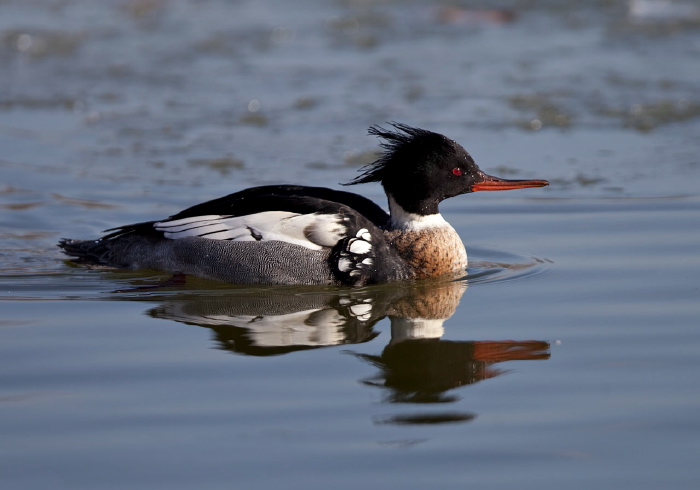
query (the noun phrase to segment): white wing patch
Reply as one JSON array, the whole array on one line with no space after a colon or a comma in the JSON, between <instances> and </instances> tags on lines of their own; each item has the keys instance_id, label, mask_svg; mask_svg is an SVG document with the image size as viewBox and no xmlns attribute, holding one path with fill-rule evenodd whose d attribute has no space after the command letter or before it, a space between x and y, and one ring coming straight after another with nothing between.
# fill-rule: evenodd
<instances>
[{"instance_id":1,"label":"white wing patch","mask_svg":"<svg viewBox=\"0 0 700 490\"><path fill-rule=\"evenodd\" d=\"M350 244L349 248L349 252L360 255L368 253L372 248L371 244L363 240L355 240Z\"/></svg>"},{"instance_id":2,"label":"white wing patch","mask_svg":"<svg viewBox=\"0 0 700 490\"><path fill-rule=\"evenodd\" d=\"M222 215L207 215L154 223L155 230L162 231L167 239L178 239L188 237L200 237L218 240L249 241L281 241L302 246L314 250L320 250L324 247L332 247L345 236L346 229L341 216L328 214L303 214L281 211L269 211L249 215L234 217Z\"/></svg>"}]
</instances>

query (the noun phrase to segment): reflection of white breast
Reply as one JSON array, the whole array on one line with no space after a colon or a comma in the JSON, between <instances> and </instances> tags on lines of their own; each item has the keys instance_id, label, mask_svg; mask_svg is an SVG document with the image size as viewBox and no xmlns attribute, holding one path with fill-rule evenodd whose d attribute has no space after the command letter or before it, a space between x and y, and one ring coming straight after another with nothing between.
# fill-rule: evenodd
<instances>
[{"instance_id":1,"label":"reflection of white breast","mask_svg":"<svg viewBox=\"0 0 700 490\"><path fill-rule=\"evenodd\" d=\"M445 319L404 318L404 317L391 317L391 342L393 343L413 339L436 339L441 338L444 333L444 328L443 324Z\"/></svg>"}]
</instances>

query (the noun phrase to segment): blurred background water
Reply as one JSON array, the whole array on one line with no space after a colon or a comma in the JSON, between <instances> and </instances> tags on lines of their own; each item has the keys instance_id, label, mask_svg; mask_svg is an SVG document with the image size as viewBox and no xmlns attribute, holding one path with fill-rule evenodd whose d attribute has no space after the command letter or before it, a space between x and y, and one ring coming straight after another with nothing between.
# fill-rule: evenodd
<instances>
[{"instance_id":1,"label":"blurred background water","mask_svg":"<svg viewBox=\"0 0 700 490\"><path fill-rule=\"evenodd\" d=\"M3 488L276 488L466 488L698 488L700 301L700 2L689 0L518 1L304 0L298 2L199 0L2 0L0 4L0 479ZM164 217L199 202L255 185L286 182L336 187L377 155L377 141L365 134L368 126L394 120L443 133L463 144L485 171L504 177L549 179L550 188L463 196L444 203L440 209L465 240L471 261L465 281L356 290L234 287L190 278L182 284L158 273L88 270L67 263L54 245L60 237L91 238L112 226ZM383 204L381 187L368 184L355 190Z\"/></svg>"}]
</instances>

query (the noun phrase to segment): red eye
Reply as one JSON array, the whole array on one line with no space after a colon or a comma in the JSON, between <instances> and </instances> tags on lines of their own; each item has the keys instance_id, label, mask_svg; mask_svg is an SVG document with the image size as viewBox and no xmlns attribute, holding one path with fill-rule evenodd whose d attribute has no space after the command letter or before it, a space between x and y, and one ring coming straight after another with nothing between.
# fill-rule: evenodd
<instances>
[{"instance_id":1,"label":"red eye","mask_svg":"<svg viewBox=\"0 0 700 490\"><path fill-rule=\"evenodd\" d=\"M462 174L462 170L460 168L456 167L452 170L453 175L458 176Z\"/></svg>"}]
</instances>

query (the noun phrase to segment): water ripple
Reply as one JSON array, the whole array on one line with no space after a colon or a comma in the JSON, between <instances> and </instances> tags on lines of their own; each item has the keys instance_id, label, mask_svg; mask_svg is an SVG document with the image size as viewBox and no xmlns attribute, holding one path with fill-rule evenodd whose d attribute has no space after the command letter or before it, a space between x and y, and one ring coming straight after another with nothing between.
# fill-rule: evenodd
<instances>
[{"instance_id":1,"label":"water ripple","mask_svg":"<svg viewBox=\"0 0 700 490\"><path fill-rule=\"evenodd\" d=\"M553 263L551 260L525 253L489 247L468 246L469 262L467 279L470 286L500 282L520 280L534 277L548 273Z\"/></svg>"}]
</instances>

